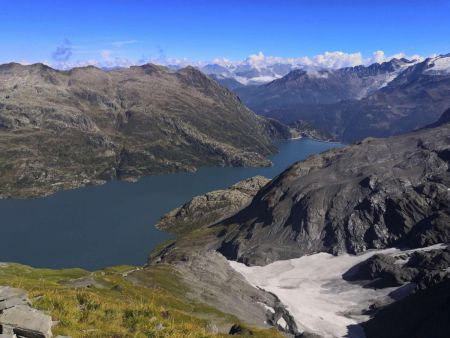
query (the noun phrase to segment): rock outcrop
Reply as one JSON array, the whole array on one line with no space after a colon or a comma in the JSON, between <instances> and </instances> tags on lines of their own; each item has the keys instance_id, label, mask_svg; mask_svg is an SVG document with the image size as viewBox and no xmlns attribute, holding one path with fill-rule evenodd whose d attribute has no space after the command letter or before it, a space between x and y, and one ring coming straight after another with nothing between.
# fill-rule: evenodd
<instances>
[{"instance_id":1,"label":"rock outcrop","mask_svg":"<svg viewBox=\"0 0 450 338\"><path fill-rule=\"evenodd\" d=\"M261 123L267 134L271 139L275 140L282 140L300 138L308 138L326 141L336 141L336 138L332 134L318 128L313 127L311 124L303 120L298 120L288 124L281 123L281 122L275 119L266 117L261 117Z\"/></svg>"},{"instance_id":2,"label":"rock outcrop","mask_svg":"<svg viewBox=\"0 0 450 338\"><path fill-rule=\"evenodd\" d=\"M294 138L309 138L318 140L329 141L335 141L338 139L330 133L321 129L314 127L309 123L303 120L298 120L293 122L288 125L293 131L292 133Z\"/></svg>"},{"instance_id":3,"label":"rock outcrop","mask_svg":"<svg viewBox=\"0 0 450 338\"><path fill-rule=\"evenodd\" d=\"M42 312L31 307L31 302L27 297L25 292L19 289L8 287L0 287L0 336L11 338L15 337L32 338L48 338L52 337L51 329L53 324L52 319L50 316Z\"/></svg>"},{"instance_id":4,"label":"rock outcrop","mask_svg":"<svg viewBox=\"0 0 450 338\"><path fill-rule=\"evenodd\" d=\"M373 256L366 261L348 271L344 276L347 280L354 281L368 281L365 287L381 288L405 285L405 283L414 283L417 289L425 289L449 279L450 279L450 247L427 251L418 251L410 254L397 256L391 256L380 254Z\"/></svg>"},{"instance_id":5,"label":"rock outcrop","mask_svg":"<svg viewBox=\"0 0 450 338\"><path fill-rule=\"evenodd\" d=\"M175 233L180 233L193 230L197 227L215 223L233 214L247 205L259 190L271 180L262 176L256 176L237 183L224 190L213 191L203 195L194 197L188 202L164 215L156 226L157 228Z\"/></svg>"}]
</instances>

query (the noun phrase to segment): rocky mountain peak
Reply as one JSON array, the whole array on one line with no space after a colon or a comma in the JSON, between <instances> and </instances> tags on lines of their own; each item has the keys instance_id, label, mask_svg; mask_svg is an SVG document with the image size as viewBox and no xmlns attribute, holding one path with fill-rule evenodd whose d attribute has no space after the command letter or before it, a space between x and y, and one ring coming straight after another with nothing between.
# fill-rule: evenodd
<instances>
[{"instance_id":1,"label":"rocky mountain peak","mask_svg":"<svg viewBox=\"0 0 450 338\"><path fill-rule=\"evenodd\" d=\"M149 75L153 74L157 74L161 72L167 72L167 68L162 66L157 65L150 63L148 63L143 65L137 66L133 66L129 68L133 69L140 70Z\"/></svg>"}]
</instances>

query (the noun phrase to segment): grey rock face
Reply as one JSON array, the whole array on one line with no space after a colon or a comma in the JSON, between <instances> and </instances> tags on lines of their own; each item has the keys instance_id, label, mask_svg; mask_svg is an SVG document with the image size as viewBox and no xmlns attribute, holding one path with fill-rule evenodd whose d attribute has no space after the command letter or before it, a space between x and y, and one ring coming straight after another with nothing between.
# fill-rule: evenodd
<instances>
[{"instance_id":1,"label":"grey rock face","mask_svg":"<svg viewBox=\"0 0 450 338\"><path fill-rule=\"evenodd\" d=\"M235 271L224 257L216 252L203 249L198 251L190 249L184 252L183 260L175 256L168 256L163 259L162 263L170 263L179 273L183 280L191 288L188 295L192 300L203 302L212 306L223 312L232 314L249 324L261 327L276 326L276 322L282 317L287 324L285 331L294 334L298 333L297 327L292 317L276 296L263 290L253 287L245 280L243 276ZM180 247L176 250L180 251L184 249Z\"/></svg>"},{"instance_id":2,"label":"grey rock face","mask_svg":"<svg viewBox=\"0 0 450 338\"><path fill-rule=\"evenodd\" d=\"M164 215L160 221L155 227L177 233L193 230L197 227L215 223L236 212L248 204L256 193L266 184L271 180L261 176L257 176L237 183L226 189L210 192L204 195L194 197L192 200Z\"/></svg>"},{"instance_id":3,"label":"grey rock face","mask_svg":"<svg viewBox=\"0 0 450 338\"><path fill-rule=\"evenodd\" d=\"M379 254L373 256L359 266L356 274L347 277L348 280L376 280L369 284L374 287L379 288L394 286L400 286L407 282L410 282L417 275L418 271L415 269L403 269L403 267L397 264L395 257Z\"/></svg>"},{"instance_id":4,"label":"grey rock face","mask_svg":"<svg viewBox=\"0 0 450 338\"><path fill-rule=\"evenodd\" d=\"M419 252L415 252L405 257L399 257L383 255L374 255L366 261L348 271L343 277L348 280L355 281L371 281L365 286L370 287L381 288L395 286L400 286L411 281L416 287L416 289L425 289L449 279L450 279L450 246L445 249L441 249Z\"/></svg>"},{"instance_id":5,"label":"grey rock face","mask_svg":"<svg viewBox=\"0 0 450 338\"><path fill-rule=\"evenodd\" d=\"M52 319L49 315L42 313L42 312L31 307L31 303L26 296L25 292L21 290L8 287L0 287L0 302L1 306L0 311L0 323L1 333L7 336L18 336L28 338L48 338L52 337L51 329L53 324Z\"/></svg>"},{"instance_id":6,"label":"grey rock face","mask_svg":"<svg viewBox=\"0 0 450 338\"><path fill-rule=\"evenodd\" d=\"M410 134L384 139L367 139L359 144L340 149L329 151L293 165L263 188L255 197L250 205L232 217L218 224L217 228L221 229L219 251L230 259L236 259L249 264L263 265L276 260L294 258L306 254L322 251L338 254L343 252L358 253L370 249L376 249L394 246L419 247L450 241L450 159L447 154L450 150L450 125L446 124L437 128L421 130Z\"/></svg>"},{"instance_id":7,"label":"grey rock face","mask_svg":"<svg viewBox=\"0 0 450 338\"><path fill-rule=\"evenodd\" d=\"M31 303L27 297L25 292L23 290L7 287L0 287L0 311L3 311L12 307L19 305L31 305Z\"/></svg>"}]
</instances>

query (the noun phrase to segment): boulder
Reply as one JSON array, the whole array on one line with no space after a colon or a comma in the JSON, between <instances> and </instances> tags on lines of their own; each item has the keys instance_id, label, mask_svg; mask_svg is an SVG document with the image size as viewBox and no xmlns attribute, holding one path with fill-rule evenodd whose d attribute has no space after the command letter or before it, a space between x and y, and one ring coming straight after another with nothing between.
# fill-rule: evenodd
<instances>
[{"instance_id":1,"label":"boulder","mask_svg":"<svg viewBox=\"0 0 450 338\"><path fill-rule=\"evenodd\" d=\"M22 290L9 287L3 287L1 288L0 289L0 311L19 305L29 305L31 304L24 291Z\"/></svg>"},{"instance_id":2,"label":"boulder","mask_svg":"<svg viewBox=\"0 0 450 338\"><path fill-rule=\"evenodd\" d=\"M31 303L27 297L25 291L18 289L7 287L0 287L0 337L17 337L16 336L27 338L48 338L52 337L51 329L53 324L51 316L31 307Z\"/></svg>"}]
</instances>

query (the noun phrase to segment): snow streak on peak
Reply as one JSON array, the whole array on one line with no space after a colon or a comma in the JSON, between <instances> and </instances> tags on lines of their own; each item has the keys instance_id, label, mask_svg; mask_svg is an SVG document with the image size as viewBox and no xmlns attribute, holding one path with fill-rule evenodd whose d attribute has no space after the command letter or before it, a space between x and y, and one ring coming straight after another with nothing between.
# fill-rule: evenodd
<instances>
[{"instance_id":1,"label":"snow streak on peak","mask_svg":"<svg viewBox=\"0 0 450 338\"><path fill-rule=\"evenodd\" d=\"M261 52L250 55L243 61L232 61L228 59L216 59L211 63L198 66L204 73L217 76L221 78L230 78L239 82L244 85L266 83L281 78L293 70L300 69L307 71L314 77L325 74L320 72L324 70L334 70L348 67L365 66L376 63L381 63L396 59L396 65L400 71L404 67L408 67L419 61L424 59L418 55L408 56L402 53L388 56L382 51L377 51L373 53L371 57L365 58L360 52L350 53L339 51L328 52L311 57L284 58L282 57L266 56ZM412 62L407 60L415 60Z\"/></svg>"},{"instance_id":2,"label":"snow streak on peak","mask_svg":"<svg viewBox=\"0 0 450 338\"><path fill-rule=\"evenodd\" d=\"M431 58L428 62L428 68L424 71L426 74L435 75L449 75L450 73L450 54L446 54L448 55L439 56L434 58Z\"/></svg>"}]
</instances>

